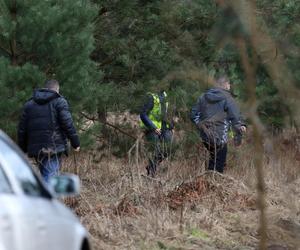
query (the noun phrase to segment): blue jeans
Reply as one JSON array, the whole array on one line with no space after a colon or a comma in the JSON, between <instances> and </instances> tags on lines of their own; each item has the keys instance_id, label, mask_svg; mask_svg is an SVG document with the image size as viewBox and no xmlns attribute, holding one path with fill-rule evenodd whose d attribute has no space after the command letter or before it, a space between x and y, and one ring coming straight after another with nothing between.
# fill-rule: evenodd
<instances>
[{"instance_id":1,"label":"blue jeans","mask_svg":"<svg viewBox=\"0 0 300 250\"><path fill-rule=\"evenodd\" d=\"M59 175L59 171L61 163L61 154L54 154L52 155L42 155L37 158L37 160L40 172L44 181L47 183L49 182L50 177L52 177L58 175Z\"/></svg>"}]
</instances>

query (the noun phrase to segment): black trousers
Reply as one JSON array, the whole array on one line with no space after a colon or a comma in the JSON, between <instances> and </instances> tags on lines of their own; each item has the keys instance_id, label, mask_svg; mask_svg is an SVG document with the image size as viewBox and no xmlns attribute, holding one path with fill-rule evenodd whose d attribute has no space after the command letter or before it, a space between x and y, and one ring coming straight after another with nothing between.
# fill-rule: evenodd
<instances>
[{"instance_id":1,"label":"black trousers","mask_svg":"<svg viewBox=\"0 0 300 250\"><path fill-rule=\"evenodd\" d=\"M166 158L170 155L171 151L171 146L172 136L173 134L171 130L164 130L161 135L157 135L154 131L147 131L146 133L147 145L147 152L149 160L149 162L146 168L147 172L147 175L154 177L156 173L158 165Z\"/></svg>"},{"instance_id":2,"label":"black trousers","mask_svg":"<svg viewBox=\"0 0 300 250\"><path fill-rule=\"evenodd\" d=\"M208 170L212 170L217 171L221 173L223 173L225 165L226 165L227 150L227 146L226 142L225 144L218 145L214 143L210 143L206 141L203 141L203 143L209 152L209 159L208 166Z\"/></svg>"}]
</instances>

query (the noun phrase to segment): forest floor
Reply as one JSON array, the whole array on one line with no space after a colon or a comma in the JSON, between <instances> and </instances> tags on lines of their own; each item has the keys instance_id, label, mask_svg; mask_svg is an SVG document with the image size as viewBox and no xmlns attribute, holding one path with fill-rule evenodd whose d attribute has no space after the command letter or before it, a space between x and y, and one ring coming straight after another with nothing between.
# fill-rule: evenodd
<instances>
[{"instance_id":1,"label":"forest floor","mask_svg":"<svg viewBox=\"0 0 300 250\"><path fill-rule=\"evenodd\" d=\"M259 212L256 206L256 175L253 159L255 150L249 140L237 150L231 147L228 157L228 164L224 175L205 171L205 150L200 147L198 156L185 158L184 154L178 155L175 160L162 162L156 179L152 179L144 176L146 160L136 159L131 163L130 158L120 159L110 156L105 157L100 160L95 160L95 154L82 153L76 157L69 157L64 164L65 171L78 173L82 182L82 191L79 198L66 200L67 205L72 208L90 233L93 249L208 249L236 249L241 250L258 249L259 235ZM268 250L300 249L300 161L299 138L287 136L273 141L273 146L265 145L264 160L264 168L267 197L266 195L268 230Z\"/></svg>"}]
</instances>

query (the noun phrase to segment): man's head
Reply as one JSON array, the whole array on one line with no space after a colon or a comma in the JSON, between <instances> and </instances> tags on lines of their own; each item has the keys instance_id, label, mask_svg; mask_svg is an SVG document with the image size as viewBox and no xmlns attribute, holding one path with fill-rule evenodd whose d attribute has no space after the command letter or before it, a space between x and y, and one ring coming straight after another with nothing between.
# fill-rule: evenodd
<instances>
[{"instance_id":1,"label":"man's head","mask_svg":"<svg viewBox=\"0 0 300 250\"><path fill-rule=\"evenodd\" d=\"M58 93L59 93L59 82L56 80L52 79L50 80L46 80L45 84L45 88L55 91Z\"/></svg>"},{"instance_id":2,"label":"man's head","mask_svg":"<svg viewBox=\"0 0 300 250\"><path fill-rule=\"evenodd\" d=\"M225 75L221 75L223 76L219 76L217 79L216 77L215 86L223 89L230 90L230 82L229 78Z\"/></svg>"}]
</instances>

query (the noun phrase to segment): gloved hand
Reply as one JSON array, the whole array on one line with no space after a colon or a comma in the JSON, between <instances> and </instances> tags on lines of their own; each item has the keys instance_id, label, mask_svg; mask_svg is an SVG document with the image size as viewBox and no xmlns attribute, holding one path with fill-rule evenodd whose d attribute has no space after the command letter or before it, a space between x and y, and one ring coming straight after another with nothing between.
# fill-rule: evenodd
<instances>
[{"instance_id":1,"label":"gloved hand","mask_svg":"<svg viewBox=\"0 0 300 250\"><path fill-rule=\"evenodd\" d=\"M245 133L247 129L246 125L240 125L242 126L237 126L235 129L235 133L233 138L234 144L234 145L238 147L239 146L243 143L242 142L243 133Z\"/></svg>"},{"instance_id":2,"label":"gloved hand","mask_svg":"<svg viewBox=\"0 0 300 250\"><path fill-rule=\"evenodd\" d=\"M240 127L240 131L243 133L245 133L247 129L247 127L243 125L243 126Z\"/></svg>"}]
</instances>

